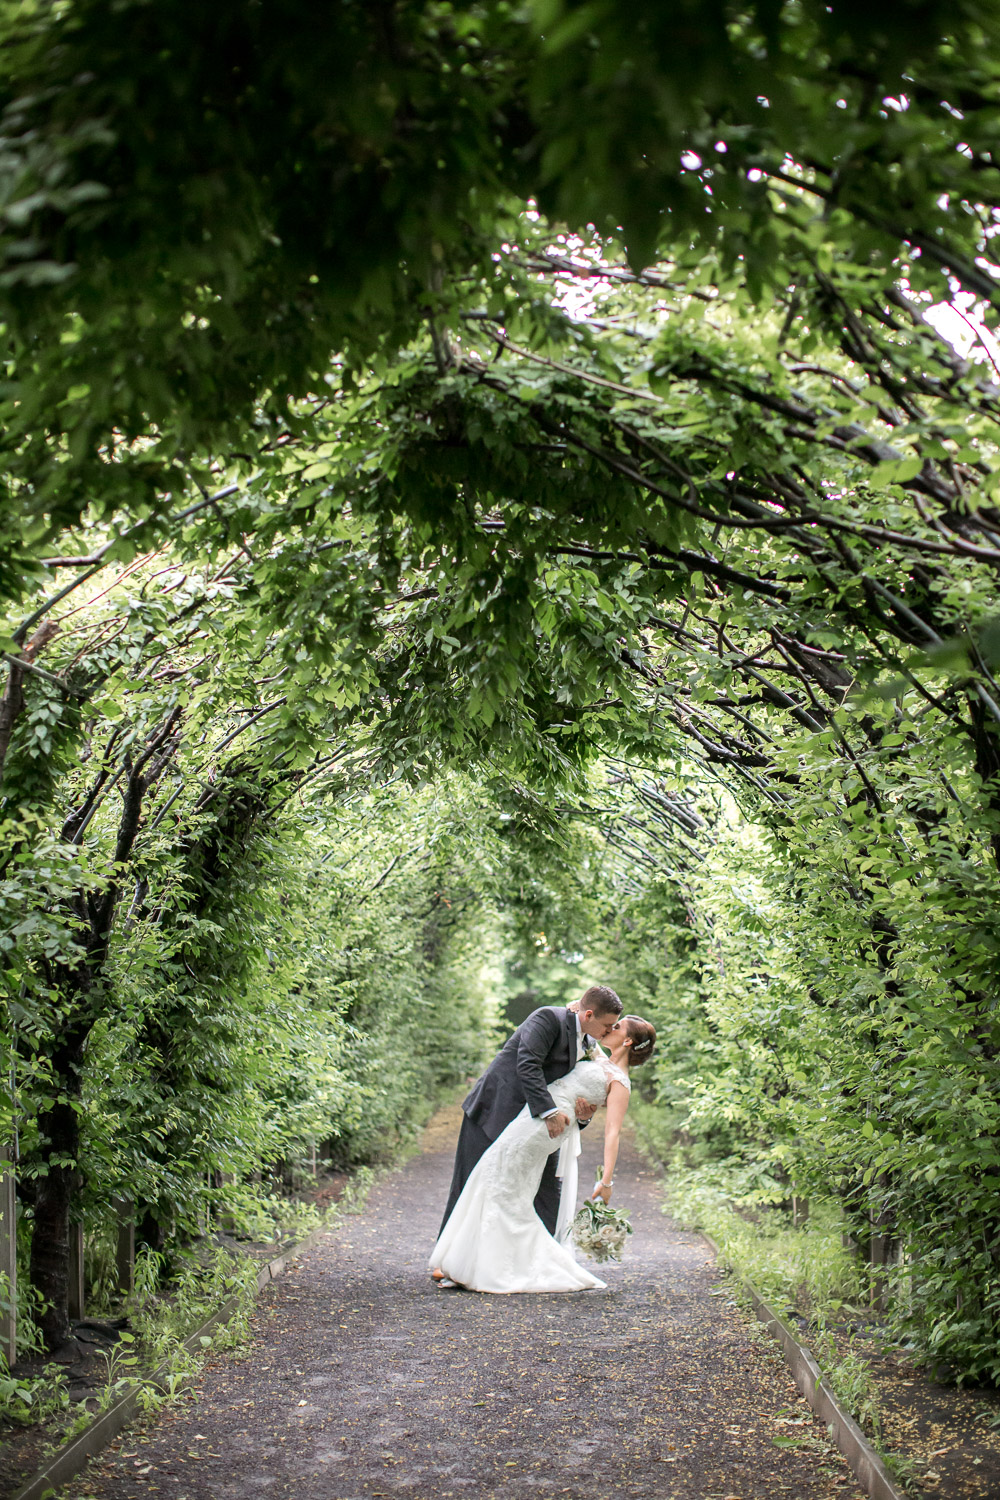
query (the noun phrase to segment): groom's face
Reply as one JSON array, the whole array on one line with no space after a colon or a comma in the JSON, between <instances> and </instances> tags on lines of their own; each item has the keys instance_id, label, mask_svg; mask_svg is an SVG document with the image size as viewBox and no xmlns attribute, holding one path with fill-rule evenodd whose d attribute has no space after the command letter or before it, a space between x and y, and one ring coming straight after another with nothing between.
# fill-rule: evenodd
<instances>
[{"instance_id":1,"label":"groom's face","mask_svg":"<svg viewBox=\"0 0 1000 1500\"><path fill-rule=\"evenodd\" d=\"M592 1010L587 1010L580 1013L581 1031L599 1041L604 1039L615 1029L617 1022L617 1017L604 1013L596 1013Z\"/></svg>"}]
</instances>

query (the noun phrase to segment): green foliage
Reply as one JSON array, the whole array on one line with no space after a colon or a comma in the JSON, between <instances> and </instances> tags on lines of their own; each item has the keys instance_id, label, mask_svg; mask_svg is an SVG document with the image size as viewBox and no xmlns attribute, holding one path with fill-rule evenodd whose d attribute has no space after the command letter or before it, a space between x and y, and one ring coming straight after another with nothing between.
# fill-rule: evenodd
<instances>
[{"instance_id":1,"label":"green foliage","mask_svg":"<svg viewBox=\"0 0 1000 1500\"><path fill-rule=\"evenodd\" d=\"M119 1399L135 1381L139 1360L133 1349L135 1335L124 1330L110 1350L100 1352L106 1366L105 1382L98 1396L98 1410L105 1411Z\"/></svg>"},{"instance_id":2,"label":"green foliage","mask_svg":"<svg viewBox=\"0 0 1000 1500\"><path fill-rule=\"evenodd\" d=\"M773 1159L807 1195L836 1185L851 1213L858 1241L867 1242L877 1222L918 1266L911 1295L895 1302L896 1316L929 1358L995 1377L992 1330L996 1197L991 1144L999 1126L989 1101L993 1096L993 979L983 949L992 946L981 882L994 883L985 870L964 882L921 882L919 898L909 876L894 875L878 910L894 932L893 962L886 963L850 885L837 879L833 859L843 867L844 852L830 836L813 857L799 844L794 872L756 847L752 877L745 862L720 899L716 933L725 954L726 978L712 1004L721 1030L728 1040L726 1064L698 1089L694 1118L723 1115L773 1143Z\"/></svg>"},{"instance_id":3,"label":"green foliage","mask_svg":"<svg viewBox=\"0 0 1000 1500\"><path fill-rule=\"evenodd\" d=\"M846 1306L856 1306L863 1300L864 1290L855 1258L841 1245L845 1221L838 1205L831 1201L811 1202L809 1221L802 1227L791 1227L787 1215L774 1207L781 1199L781 1187L760 1170L740 1161L714 1161L695 1168L686 1167L678 1154L668 1165L666 1210L683 1225L706 1230L719 1245L722 1263L752 1282L767 1300L780 1310L793 1309L822 1322Z\"/></svg>"},{"instance_id":4,"label":"green foliage","mask_svg":"<svg viewBox=\"0 0 1000 1500\"><path fill-rule=\"evenodd\" d=\"M216 1190L213 1204L214 1216L222 1221L236 1238L257 1243L297 1243L320 1224L322 1217L313 1204L266 1192L259 1184L233 1181Z\"/></svg>"},{"instance_id":5,"label":"green foliage","mask_svg":"<svg viewBox=\"0 0 1000 1500\"><path fill-rule=\"evenodd\" d=\"M996 909L995 873L982 861L944 856L970 835L955 811L929 831L896 795L893 815L900 837L873 836L868 823L837 822L832 801L825 801L814 824L804 795L795 822L749 824L730 810L696 868L682 882L689 922L672 927L659 917L665 887L653 880L624 904L608 944L627 1003L660 1027L658 1051L640 1108L643 1126L663 1160L680 1144L699 1166L683 1183L750 1205L786 1203L794 1195L820 1201L836 1194L861 1249L879 1234L889 1251L890 1267L870 1274L880 1294L892 1287L889 1309L901 1337L937 1368L995 1380L996 1176L990 1165L1000 1124L995 1115L995 972L990 913ZM908 781L934 752L927 739L891 772ZM700 1222L722 1238L729 1211L704 1201ZM865 883L877 860L883 866L876 887Z\"/></svg>"},{"instance_id":6,"label":"green foliage","mask_svg":"<svg viewBox=\"0 0 1000 1500\"><path fill-rule=\"evenodd\" d=\"M158 1242L194 1232L205 1208L233 1214L247 1230L264 1230L263 1204L247 1185L218 1189L207 1184L206 1173L247 1174L307 1154L313 1141L340 1166L388 1158L428 1113L440 1090L478 1068L484 1052L482 1021L491 940L478 906L496 876L457 819L475 811L470 797L457 788L409 800L384 792L333 824L319 814L292 837L256 845L245 860L229 855L224 885L212 888L213 909L184 907L181 951L165 905L153 930L137 924L123 939L109 966L110 995L88 1042L82 1100L81 1160L94 1210L112 1194L145 1204L160 1230Z\"/></svg>"},{"instance_id":7,"label":"green foliage","mask_svg":"<svg viewBox=\"0 0 1000 1500\"><path fill-rule=\"evenodd\" d=\"M232 1317L211 1336L204 1336L203 1347L234 1347L246 1338L257 1291L257 1261L218 1249L207 1262L187 1256L169 1279L164 1280L162 1258L147 1248L137 1257L135 1290L129 1304L130 1321L135 1333L126 1337L124 1351L115 1350L119 1365L118 1380L126 1382L134 1377L120 1373L138 1366L139 1359L146 1370L165 1363L177 1373L188 1366L182 1343L229 1299L236 1299ZM111 1388L113 1369L109 1361L108 1384ZM137 1353L134 1357L128 1347L135 1342Z\"/></svg>"},{"instance_id":8,"label":"green foliage","mask_svg":"<svg viewBox=\"0 0 1000 1500\"><path fill-rule=\"evenodd\" d=\"M26 1276L19 1274L17 1281L15 1313L16 1317L16 1342L17 1360L43 1355L45 1348L40 1326L40 1315L44 1303L38 1291ZM19 1266L27 1262L30 1239L30 1227L23 1217L19 1215L17 1227L17 1253ZM2 1276L0 1280L0 1303L7 1309L10 1305L10 1290L8 1277Z\"/></svg>"},{"instance_id":9,"label":"green foliage","mask_svg":"<svg viewBox=\"0 0 1000 1500\"><path fill-rule=\"evenodd\" d=\"M881 1449L881 1418L877 1392L868 1366L863 1356L854 1346L853 1337L846 1354L842 1354L834 1337L828 1330L822 1328L810 1337L811 1347L818 1357L824 1379L830 1386L843 1407L858 1423L864 1432L873 1439L877 1449Z\"/></svg>"},{"instance_id":10,"label":"green foliage","mask_svg":"<svg viewBox=\"0 0 1000 1500\"><path fill-rule=\"evenodd\" d=\"M353 0L322 18L282 7L223 4L193 16L188 5L51 1L5 11L0 314L8 331L6 455L10 530L25 526L7 581L91 501L101 515L125 508L141 523L166 511L192 465L207 476L204 454L282 432L290 399L316 391L334 351L345 356L336 378L349 392L363 360L392 356L447 296L441 285L487 269L511 193L580 230L623 231L634 266L648 264L661 248L717 247L724 266L743 265L752 291L765 299L789 286L789 261L807 255L822 273L845 249L871 279L894 277L893 257L914 247L913 286L949 271L988 299L993 285L975 263L983 226L975 209L993 189L995 9L987 3L929 4L874 17L864 7L763 3L735 10L642 2L623 15L613 4L395 4L377 10ZM770 184L791 184L779 209Z\"/></svg>"},{"instance_id":11,"label":"green foliage","mask_svg":"<svg viewBox=\"0 0 1000 1500\"><path fill-rule=\"evenodd\" d=\"M0 1374L0 1419L20 1425L33 1425L45 1423L66 1413L71 1405L66 1372L57 1365L48 1365L39 1373L32 1377L12 1375L5 1371Z\"/></svg>"},{"instance_id":12,"label":"green foliage","mask_svg":"<svg viewBox=\"0 0 1000 1500\"><path fill-rule=\"evenodd\" d=\"M893 1313L924 1354L970 1378L995 1379L1000 1251L997 991L1000 746L996 599L1000 394L992 369L997 15L988 3L874 10L808 3L728 9L593 4L342 6L321 21L282 8L62 1L5 12L0 172L0 310L7 340L0 512L15 542L2 563L7 687L0 712L0 966L6 999L2 1128L18 1131L47 1340L65 1333L41 1246L61 1239L75 1195L92 1217L109 1190L139 1201L147 1240L177 1252L217 1192L208 1177L279 1169L315 1143L338 1165L381 1160L489 1049L502 1000L567 997L576 975L608 979L659 1027L659 1052L645 1085L663 1137L764 1172L781 1190L840 1197L861 1245L876 1231L906 1258ZM979 342L964 359L932 326L953 297Z\"/></svg>"}]
</instances>

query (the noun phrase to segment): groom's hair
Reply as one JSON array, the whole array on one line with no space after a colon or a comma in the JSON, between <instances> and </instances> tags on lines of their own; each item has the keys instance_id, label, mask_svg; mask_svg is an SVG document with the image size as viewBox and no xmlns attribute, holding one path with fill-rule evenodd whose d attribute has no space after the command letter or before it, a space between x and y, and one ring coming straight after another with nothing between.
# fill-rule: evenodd
<instances>
[{"instance_id":1,"label":"groom's hair","mask_svg":"<svg viewBox=\"0 0 1000 1500\"><path fill-rule=\"evenodd\" d=\"M623 1009L623 1004L615 992L609 987L601 985L595 985L588 988L584 993L580 1002L581 1013L591 1009L595 1014L619 1016Z\"/></svg>"}]
</instances>

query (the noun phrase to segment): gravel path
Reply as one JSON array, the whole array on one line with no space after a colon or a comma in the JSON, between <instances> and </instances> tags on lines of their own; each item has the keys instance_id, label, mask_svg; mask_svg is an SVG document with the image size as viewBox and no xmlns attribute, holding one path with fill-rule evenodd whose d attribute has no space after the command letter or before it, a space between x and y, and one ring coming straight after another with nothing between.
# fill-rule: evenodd
<instances>
[{"instance_id":1,"label":"gravel path","mask_svg":"<svg viewBox=\"0 0 1000 1500\"><path fill-rule=\"evenodd\" d=\"M436 1116L419 1155L376 1187L363 1214L347 1219L263 1294L250 1351L212 1358L199 1381L196 1399L151 1421L145 1432L131 1434L71 1486L69 1494L112 1500L236 1500L293 1495L303 1500L487 1500L589 1500L596 1495L627 1495L632 1500L861 1500L857 1484L798 1394L784 1366L727 1296L703 1242L662 1217L656 1173L628 1146L617 1170L619 1202L631 1208L635 1231L624 1266L609 1268L607 1291L503 1298L434 1289L424 1267L448 1184L458 1110ZM591 1182L600 1132L586 1131L581 1183Z\"/></svg>"}]
</instances>

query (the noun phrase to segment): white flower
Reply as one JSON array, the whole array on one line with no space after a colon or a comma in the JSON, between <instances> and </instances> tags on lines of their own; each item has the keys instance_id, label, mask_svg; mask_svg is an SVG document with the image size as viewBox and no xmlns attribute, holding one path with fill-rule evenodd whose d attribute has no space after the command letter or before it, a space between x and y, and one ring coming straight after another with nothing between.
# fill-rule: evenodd
<instances>
[{"instance_id":1,"label":"white flower","mask_svg":"<svg viewBox=\"0 0 1000 1500\"><path fill-rule=\"evenodd\" d=\"M633 1232L626 1211L609 1209L601 1200L587 1200L573 1221L573 1240L581 1252L599 1263L611 1260L620 1262L628 1235Z\"/></svg>"}]
</instances>

